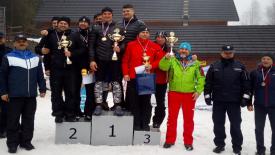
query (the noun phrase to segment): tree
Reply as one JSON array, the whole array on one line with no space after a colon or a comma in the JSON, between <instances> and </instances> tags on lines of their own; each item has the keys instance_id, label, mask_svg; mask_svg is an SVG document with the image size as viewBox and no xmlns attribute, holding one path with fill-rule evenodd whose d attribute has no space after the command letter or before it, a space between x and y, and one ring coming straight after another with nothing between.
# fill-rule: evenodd
<instances>
[{"instance_id":1,"label":"tree","mask_svg":"<svg viewBox=\"0 0 275 155\"><path fill-rule=\"evenodd\" d=\"M273 1L272 5L271 5L266 8L266 12L267 20L268 18L267 24L271 25L275 25L275 0L273 0Z\"/></svg>"}]
</instances>

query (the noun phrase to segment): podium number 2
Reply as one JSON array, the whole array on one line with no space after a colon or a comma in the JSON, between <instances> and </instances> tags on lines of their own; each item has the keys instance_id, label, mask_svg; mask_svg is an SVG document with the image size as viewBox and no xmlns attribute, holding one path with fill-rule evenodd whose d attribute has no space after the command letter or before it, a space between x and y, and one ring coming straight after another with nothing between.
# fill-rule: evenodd
<instances>
[{"instance_id":1,"label":"podium number 2","mask_svg":"<svg viewBox=\"0 0 275 155\"><path fill-rule=\"evenodd\" d=\"M74 131L73 132L69 138L70 139L77 139L77 137L74 137L77 131L75 128L71 128L69 129Z\"/></svg>"},{"instance_id":2,"label":"podium number 2","mask_svg":"<svg viewBox=\"0 0 275 155\"><path fill-rule=\"evenodd\" d=\"M148 134L143 135L146 137L146 141L144 141L145 144L149 144L150 142L150 135Z\"/></svg>"},{"instance_id":3,"label":"podium number 2","mask_svg":"<svg viewBox=\"0 0 275 155\"><path fill-rule=\"evenodd\" d=\"M108 136L111 137L116 137L116 135L114 135L114 125L110 126L111 130L112 128L111 135Z\"/></svg>"}]
</instances>

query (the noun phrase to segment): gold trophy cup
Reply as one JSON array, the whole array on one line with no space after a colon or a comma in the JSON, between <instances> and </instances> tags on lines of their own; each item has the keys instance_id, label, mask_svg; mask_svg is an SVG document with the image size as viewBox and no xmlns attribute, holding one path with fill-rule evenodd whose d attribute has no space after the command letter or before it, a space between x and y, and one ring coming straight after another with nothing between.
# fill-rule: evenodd
<instances>
[{"instance_id":1,"label":"gold trophy cup","mask_svg":"<svg viewBox=\"0 0 275 155\"><path fill-rule=\"evenodd\" d=\"M68 46L69 48L72 44L72 41L68 40L67 37L68 36L63 35L61 38L60 42L60 46L65 49L64 50L64 51L68 51ZM66 57L66 62L68 65L72 64L72 61L68 58L70 57Z\"/></svg>"},{"instance_id":2,"label":"gold trophy cup","mask_svg":"<svg viewBox=\"0 0 275 155\"><path fill-rule=\"evenodd\" d=\"M178 39L179 38L175 37L175 33L174 32L170 32L169 35L171 36L167 37L166 38L167 41L170 45L170 50L169 54L172 56L174 56L173 48L175 44L178 40Z\"/></svg>"},{"instance_id":3,"label":"gold trophy cup","mask_svg":"<svg viewBox=\"0 0 275 155\"><path fill-rule=\"evenodd\" d=\"M114 41L114 47L117 47L118 46L118 42L122 41L122 40L126 37L119 34L120 33L120 29L118 28L114 29L114 34L111 35L110 33L108 36L109 38ZM114 51L112 58L113 61L117 61L118 59L116 52Z\"/></svg>"}]
</instances>

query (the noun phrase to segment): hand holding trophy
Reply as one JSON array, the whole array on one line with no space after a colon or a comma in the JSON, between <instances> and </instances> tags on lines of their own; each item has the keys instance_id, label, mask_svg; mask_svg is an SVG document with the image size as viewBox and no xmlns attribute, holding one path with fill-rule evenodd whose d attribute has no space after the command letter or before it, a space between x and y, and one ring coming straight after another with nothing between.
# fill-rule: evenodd
<instances>
[{"instance_id":1,"label":"hand holding trophy","mask_svg":"<svg viewBox=\"0 0 275 155\"><path fill-rule=\"evenodd\" d=\"M178 40L177 36L176 38L175 36L175 32L170 32L169 35L171 36L167 37L166 38L166 39L170 46L170 50L169 54L170 56L174 56L173 49L173 48L175 44Z\"/></svg>"},{"instance_id":2,"label":"hand holding trophy","mask_svg":"<svg viewBox=\"0 0 275 155\"><path fill-rule=\"evenodd\" d=\"M64 52L67 51L68 51L68 46L69 48L72 44L72 41L68 40L67 36L63 35L61 38L60 43L60 47L63 48L64 48ZM68 55L66 58L66 62L68 65L72 64L72 62L69 58Z\"/></svg>"},{"instance_id":3,"label":"hand holding trophy","mask_svg":"<svg viewBox=\"0 0 275 155\"><path fill-rule=\"evenodd\" d=\"M111 35L110 33L108 36L109 38L114 41L114 47L117 47L118 46L118 42L122 41L122 40L126 37L119 34L120 33L120 29L119 28L115 28L113 32L115 33ZM117 61L118 59L116 52L115 50L112 57L113 62L114 61Z\"/></svg>"}]
</instances>

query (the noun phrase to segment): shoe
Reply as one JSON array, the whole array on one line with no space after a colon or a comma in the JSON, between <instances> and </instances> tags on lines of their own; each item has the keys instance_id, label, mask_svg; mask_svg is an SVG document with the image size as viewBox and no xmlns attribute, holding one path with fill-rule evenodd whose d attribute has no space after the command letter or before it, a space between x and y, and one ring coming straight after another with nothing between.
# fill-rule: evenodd
<instances>
[{"instance_id":1,"label":"shoe","mask_svg":"<svg viewBox=\"0 0 275 155\"><path fill-rule=\"evenodd\" d=\"M163 148L170 148L175 144L170 144L165 142L163 146Z\"/></svg>"},{"instance_id":2,"label":"shoe","mask_svg":"<svg viewBox=\"0 0 275 155\"><path fill-rule=\"evenodd\" d=\"M154 123L153 124L153 128L160 128L160 124Z\"/></svg>"},{"instance_id":3,"label":"shoe","mask_svg":"<svg viewBox=\"0 0 275 155\"><path fill-rule=\"evenodd\" d=\"M110 109L108 105L108 102L103 102L102 105L102 109L106 111L109 111Z\"/></svg>"},{"instance_id":4,"label":"shoe","mask_svg":"<svg viewBox=\"0 0 275 155\"><path fill-rule=\"evenodd\" d=\"M265 155L265 152L256 152L255 155ZM272 154L271 153L271 155L272 155Z\"/></svg>"},{"instance_id":5,"label":"shoe","mask_svg":"<svg viewBox=\"0 0 275 155\"><path fill-rule=\"evenodd\" d=\"M17 147L9 147L8 150L9 153L16 153L17 151Z\"/></svg>"},{"instance_id":6,"label":"shoe","mask_svg":"<svg viewBox=\"0 0 275 155\"><path fill-rule=\"evenodd\" d=\"M214 151L212 152L216 153L220 153L224 151L225 150L223 146L218 146L212 150Z\"/></svg>"},{"instance_id":7,"label":"shoe","mask_svg":"<svg viewBox=\"0 0 275 155\"><path fill-rule=\"evenodd\" d=\"M116 106L114 111L114 115L119 116L123 116L124 115L124 111L122 110L121 106Z\"/></svg>"},{"instance_id":8,"label":"shoe","mask_svg":"<svg viewBox=\"0 0 275 155\"><path fill-rule=\"evenodd\" d=\"M241 155L241 151L237 150L233 150L233 153L236 155Z\"/></svg>"},{"instance_id":9,"label":"shoe","mask_svg":"<svg viewBox=\"0 0 275 155\"><path fill-rule=\"evenodd\" d=\"M31 150L35 149L35 148L31 143L28 143L24 144L20 144L20 147L25 149L26 150L30 151Z\"/></svg>"},{"instance_id":10,"label":"shoe","mask_svg":"<svg viewBox=\"0 0 275 155\"><path fill-rule=\"evenodd\" d=\"M7 133L5 132L1 132L0 135L0 139L6 138L7 137Z\"/></svg>"},{"instance_id":11,"label":"shoe","mask_svg":"<svg viewBox=\"0 0 275 155\"><path fill-rule=\"evenodd\" d=\"M91 121L92 118L90 117L92 116L86 115L84 118L85 121Z\"/></svg>"},{"instance_id":12,"label":"shoe","mask_svg":"<svg viewBox=\"0 0 275 155\"><path fill-rule=\"evenodd\" d=\"M192 145L184 145L187 151L192 151L194 149Z\"/></svg>"},{"instance_id":13,"label":"shoe","mask_svg":"<svg viewBox=\"0 0 275 155\"><path fill-rule=\"evenodd\" d=\"M63 117L59 116L56 116L55 118L55 122L58 123L62 123L63 121Z\"/></svg>"},{"instance_id":14,"label":"shoe","mask_svg":"<svg viewBox=\"0 0 275 155\"><path fill-rule=\"evenodd\" d=\"M95 109L93 114L97 116L101 115L102 113L102 107L99 105L97 105Z\"/></svg>"},{"instance_id":15,"label":"shoe","mask_svg":"<svg viewBox=\"0 0 275 155\"><path fill-rule=\"evenodd\" d=\"M76 122L76 117L74 116L69 116L68 118L67 116L65 120L68 122Z\"/></svg>"}]
</instances>

